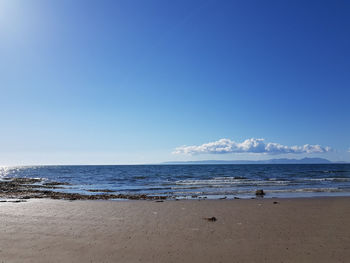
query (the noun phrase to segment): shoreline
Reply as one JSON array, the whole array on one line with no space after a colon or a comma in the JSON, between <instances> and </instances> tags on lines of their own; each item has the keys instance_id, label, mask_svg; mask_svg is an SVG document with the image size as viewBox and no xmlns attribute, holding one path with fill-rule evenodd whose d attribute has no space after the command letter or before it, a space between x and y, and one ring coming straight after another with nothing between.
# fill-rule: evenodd
<instances>
[{"instance_id":1,"label":"shoreline","mask_svg":"<svg viewBox=\"0 0 350 263\"><path fill-rule=\"evenodd\" d=\"M0 203L1 234L0 245L0 258L5 262L160 262L313 262L347 262L350 258L350 197L319 197L314 198L293 198L218 200L195 200L165 201L161 202L142 200L131 200L119 202L107 200L102 202L79 200L72 202L67 200L31 199L23 203Z\"/></svg>"},{"instance_id":2,"label":"shoreline","mask_svg":"<svg viewBox=\"0 0 350 263\"><path fill-rule=\"evenodd\" d=\"M30 199L40 199L44 198L64 200L149 200L220 200L225 199L229 200L242 199L258 199L263 197L267 199L276 198L303 198L326 197L350 197L350 192L299 192L274 192L265 194L264 189L256 189L255 195L241 196L240 194L204 195L158 195L150 193L147 194L143 193L121 193L108 189L93 189L85 190L85 192L90 192L90 194L65 191L71 184L64 182L46 181L41 178L4 177L0 181L0 203L7 199L18 199L22 201Z\"/></svg>"}]
</instances>

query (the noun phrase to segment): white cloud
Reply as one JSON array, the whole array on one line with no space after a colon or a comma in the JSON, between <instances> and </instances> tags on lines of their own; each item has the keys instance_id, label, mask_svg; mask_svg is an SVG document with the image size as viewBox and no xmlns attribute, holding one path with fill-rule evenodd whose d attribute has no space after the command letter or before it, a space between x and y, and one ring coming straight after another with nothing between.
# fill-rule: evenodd
<instances>
[{"instance_id":1,"label":"white cloud","mask_svg":"<svg viewBox=\"0 0 350 263\"><path fill-rule=\"evenodd\" d=\"M173 153L176 154L187 154L191 155L200 154L214 154L237 153L255 153L270 154L305 153L321 153L328 152L332 149L329 147L323 147L319 145L314 145L306 144L302 146L288 146L282 145L278 143L267 143L262 139L258 139L252 138L244 141L240 143L233 141L229 139L221 139L217 141L213 142L206 143L198 146L185 146L177 147Z\"/></svg>"}]
</instances>

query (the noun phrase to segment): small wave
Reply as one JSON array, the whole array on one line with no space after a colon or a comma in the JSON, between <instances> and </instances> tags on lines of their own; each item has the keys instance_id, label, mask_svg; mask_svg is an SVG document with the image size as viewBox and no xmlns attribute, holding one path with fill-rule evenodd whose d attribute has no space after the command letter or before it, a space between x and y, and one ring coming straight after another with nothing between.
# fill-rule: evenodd
<instances>
[{"instance_id":1,"label":"small wave","mask_svg":"<svg viewBox=\"0 0 350 263\"><path fill-rule=\"evenodd\" d=\"M213 180L232 180L230 181L239 180L251 180L245 177L235 176L236 177L225 176L223 177L214 177Z\"/></svg>"},{"instance_id":2,"label":"small wave","mask_svg":"<svg viewBox=\"0 0 350 263\"><path fill-rule=\"evenodd\" d=\"M324 173L346 173L350 171L345 170L325 170L321 172Z\"/></svg>"},{"instance_id":3,"label":"small wave","mask_svg":"<svg viewBox=\"0 0 350 263\"><path fill-rule=\"evenodd\" d=\"M271 190L267 190L264 192L271 193L286 193L311 192L317 193L318 192L325 192L323 193L330 192L349 192L345 189L335 188L300 188L296 189L287 189Z\"/></svg>"},{"instance_id":4,"label":"small wave","mask_svg":"<svg viewBox=\"0 0 350 263\"><path fill-rule=\"evenodd\" d=\"M216 185L220 187L225 186L223 185L240 186L244 185L246 186L250 186L248 185L255 186L263 186L284 185L289 185L294 182L283 180L272 180L274 181L266 180L262 180L240 179L234 179L230 178L232 179L225 179L217 180L219 179L205 180L184 180L176 181L175 184L178 185Z\"/></svg>"},{"instance_id":5,"label":"small wave","mask_svg":"<svg viewBox=\"0 0 350 263\"><path fill-rule=\"evenodd\" d=\"M350 178L335 178L331 177L333 178L313 178L305 179L305 181L324 181L339 182L350 182Z\"/></svg>"},{"instance_id":6,"label":"small wave","mask_svg":"<svg viewBox=\"0 0 350 263\"><path fill-rule=\"evenodd\" d=\"M173 194L177 196L199 195L200 196L220 195L243 196L255 196L255 190L240 190L224 191L220 190L216 191L204 191L206 190L200 191L181 191L179 188L179 191L174 191ZM291 189L269 190L265 190L266 193L271 195L272 194L286 194L301 193L299 194L306 193L348 193L349 191L345 189L333 188L301 188L299 189Z\"/></svg>"},{"instance_id":7,"label":"small wave","mask_svg":"<svg viewBox=\"0 0 350 263\"><path fill-rule=\"evenodd\" d=\"M173 189L202 189L204 188L209 189L213 188L213 189L217 188L216 189L228 188L232 188L231 186L225 185L227 186L223 185L185 185L183 186L174 186L170 188Z\"/></svg>"}]
</instances>

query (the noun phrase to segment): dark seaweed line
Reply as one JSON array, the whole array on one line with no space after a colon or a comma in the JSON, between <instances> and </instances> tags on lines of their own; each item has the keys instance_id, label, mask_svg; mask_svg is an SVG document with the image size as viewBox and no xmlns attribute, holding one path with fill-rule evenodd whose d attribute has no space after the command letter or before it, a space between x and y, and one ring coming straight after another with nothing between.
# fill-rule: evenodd
<instances>
[{"instance_id":1,"label":"dark seaweed line","mask_svg":"<svg viewBox=\"0 0 350 263\"><path fill-rule=\"evenodd\" d=\"M64 189L60 186L65 185L70 185L67 183L53 182L43 183L42 179L32 178L3 178L4 180L0 182L0 198L9 198L28 199L35 198L39 199L42 198L59 199L68 200L104 200L117 199L140 200L163 200L168 198L165 196L159 196L140 194L106 194L106 193L94 195L89 195L74 193L66 193L47 190L50 189Z\"/></svg>"}]
</instances>

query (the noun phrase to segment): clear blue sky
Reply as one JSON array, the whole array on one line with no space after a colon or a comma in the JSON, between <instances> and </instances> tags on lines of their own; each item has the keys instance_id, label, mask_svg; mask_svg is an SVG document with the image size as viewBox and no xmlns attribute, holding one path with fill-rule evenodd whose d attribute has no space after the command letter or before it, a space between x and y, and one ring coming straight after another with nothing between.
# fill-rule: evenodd
<instances>
[{"instance_id":1,"label":"clear blue sky","mask_svg":"<svg viewBox=\"0 0 350 263\"><path fill-rule=\"evenodd\" d=\"M152 163L173 160L223 159L250 159L320 157L350 162L350 1L344 1L170 1L44 0L0 0L0 164L95 164ZM173 154L176 148L184 145L196 146L217 141L224 138L240 143L249 138L264 138L266 143L272 142L287 146L319 145L332 147L332 151L321 153L272 154L251 152L215 154L208 152L201 154Z\"/></svg>"}]
</instances>

